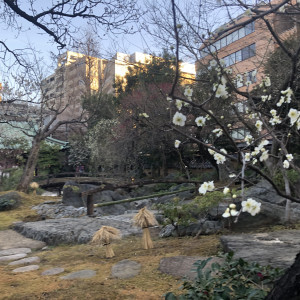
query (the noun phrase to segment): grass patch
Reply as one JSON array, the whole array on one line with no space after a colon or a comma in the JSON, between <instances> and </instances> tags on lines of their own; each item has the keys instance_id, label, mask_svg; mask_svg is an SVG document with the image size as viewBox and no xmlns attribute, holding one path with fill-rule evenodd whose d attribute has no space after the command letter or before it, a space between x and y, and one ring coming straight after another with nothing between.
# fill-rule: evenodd
<instances>
[{"instance_id":1,"label":"grass patch","mask_svg":"<svg viewBox=\"0 0 300 300\"><path fill-rule=\"evenodd\" d=\"M57 197L42 197L38 195L32 194L27 194L20 192L21 200L21 204L19 207L12 210L4 211L0 211L0 230L9 229L14 222L21 221L36 221L39 217L34 209L32 211L32 207L48 200L54 201L60 199ZM9 192L9 191L0 192L0 196Z\"/></svg>"},{"instance_id":2,"label":"grass patch","mask_svg":"<svg viewBox=\"0 0 300 300\"><path fill-rule=\"evenodd\" d=\"M170 290L177 290L180 284L177 279L158 271L159 263L163 257L181 255L191 255L208 256L217 254L219 247L219 240L217 236L205 236L196 239L191 237L159 239L157 236L153 238L155 248L148 250L141 249L141 237L132 236L114 243L113 247L116 257L109 259L105 259L105 249L101 247L96 247L89 244L77 245L63 245L55 247L51 247L46 251L38 251L34 254L41 258L39 270L21 274L13 274L12 270L16 267L0 264L0 280L1 299L101 299L105 300L126 299L161 299L162 295ZM111 267L122 259L130 259L141 263L142 269L138 276L128 279L116 279L111 277ZM83 280L62 280L58 278L68 273L84 269L93 269L98 273L95 277ZM40 276L41 272L54 267L61 267L65 268L65 273L52 276Z\"/></svg>"}]
</instances>

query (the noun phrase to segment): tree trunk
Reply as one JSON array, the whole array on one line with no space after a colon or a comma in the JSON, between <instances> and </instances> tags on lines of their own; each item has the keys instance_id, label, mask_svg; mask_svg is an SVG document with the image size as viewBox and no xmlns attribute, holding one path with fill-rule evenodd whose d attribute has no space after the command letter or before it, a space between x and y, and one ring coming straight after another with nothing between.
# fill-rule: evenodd
<instances>
[{"instance_id":1,"label":"tree trunk","mask_svg":"<svg viewBox=\"0 0 300 300\"><path fill-rule=\"evenodd\" d=\"M27 192L28 190L29 185L32 181L32 179L34 175L35 167L36 167L39 153L41 142L40 140L34 139L33 144L28 157L22 176L20 182L17 187L17 191Z\"/></svg>"},{"instance_id":2,"label":"tree trunk","mask_svg":"<svg viewBox=\"0 0 300 300\"><path fill-rule=\"evenodd\" d=\"M285 222L287 225L290 221L291 207L291 202L288 198L286 201L285 212ZM290 186L288 178L285 169L283 172L283 176L285 185L285 189L286 195L290 196L291 194Z\"/></svg>"},{"instance_id":3,"label":"tree trunk","mask_svg":"<svg viewBox=\"0 0 300 300\"><path fill-rule=\"evenodd\" d=\"M297 256L294 263L290 268L286 270L285 274L276 282L275 283L273 288L265 299L266 300L296 300L300 299L300 254L299 252Z\"/></svg>"}]
</instances>

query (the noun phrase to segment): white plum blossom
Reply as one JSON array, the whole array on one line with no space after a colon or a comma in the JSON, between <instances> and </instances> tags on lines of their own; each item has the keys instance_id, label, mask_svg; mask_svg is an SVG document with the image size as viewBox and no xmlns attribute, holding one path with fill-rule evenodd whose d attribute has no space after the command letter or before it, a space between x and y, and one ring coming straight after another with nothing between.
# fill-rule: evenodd
<instances>
[{"instance_id":1,"label":"white plum blossom","mask_svg":"<svg viewBox=\"0 0 300 300\"><path fill-rule=\"evenodd\" d=\"M258 155L260 151L260 150L257 146L256 148L255 146L254 151L251 152L251 155L254 156Z\"/></svg>"},{"instance_id":2,"label":"white plum blossom","mask_svg":"<svg viewBox=\"0 0 300 300\"><path fill-rule=\"evenodd\" d=\"M209 181L208 184L208 191L213 191L215 187L214 184L214 182L213 181Z\"/></svg>"},{"instance_id":3,"label":"white plum blossom","mask_svg":"<svg viewBox=\"0 0 300 300\"><path fill-rule=\"evenodd\" d=\"M214 155L216 152L213 150L209 148L208 147L208 152L212 155Z\"/></svg>"},{"instance_id":4,"label":"white plum blossom","mask_svg":"<svg viewBox=\"0 0 300 300\"><path fill-rule=\"evenodd\" d=\"M234 194L232 196L233 199L237 198L237 196L238 195Z\"/></svg>"},{"instance_id":5,"label":"white plum blossom","mask_svg":"<svg viewBox=\"0 0 300 300\"><path fill-rule=\"evenodd\" d=\"M198 127L201 127L205 125L206 119L205 117L201 116L200 116L196 118L195 121Z\"/></svg>"},{"instance_id":6,"label":"white plum blossom","mask_svg":"<svg viewBox=\"0 0 300 300\"><path fill-rule=\"evenodd\" d=\"M277 111L275 109L271 109L273 110L270 110L270 112L273 117L277 115Z\"/></svg>"},{"instance_id":7,"label":"white plum blossom","mask_svg":"<svg viewBox=\"0 0 300 300\"><path fill-rule=\"evenodd\" d=\"M287 154L286 157L289 162L293 160L293 155L291 154Z\"/></svg>"},{"instance_id":8,"label":"white plum blossom","mask_svg":"<svg viewBox=\"0 0 300 300\"><path fill-rule=\"evenodd\" d=\"M290 103L291 102L291 98L293 94L293 92L291 88L289 86L285 91L281 91L281 94L285 95L286 99L286 103Z\"/></svg>"},{"instance_id":9,"label":"white plum blossom","mask_svg":"<svg viewBox=\"0 0 300 300\"><path fill-rule=\"evenodd\" d=\"M149 118L149 115L148 114L144 112L145 113L141 113L138 115L146 118Z\"/></svg>"},{"instance_id":10,"label":"white plum blossom","mask_svg":"<svg viewBox=\"0 0 300 300\"><path fill-rule=\"evenodd\" d=\"M214 159L215 159L217 164L222 164L226 161L226 157L225 156L220 154L221 153L215 153L214 155Z\"/></svg>"},{"instance_id":11,"label":"white plum blossom","mask_svg":"<svg viewBox=\"0 0 300 300\"><path fill-rule=\"evenodd\" d=\"M253 216L260 212L261 203L258 202L251 198L248 198L247 201L242 201L242 212L247 212L251 214Z\"/></svg>"},{"instance_id":12,"label":"white plum blossom","mask_svg":"<svg viewBox=\"0 0 300 300\"><path fill-rule=\"evenodd\" d=\"M183 103L181 100L177 99L176 100L175 104L178 110L180 111L182 107Z\"/></svg>"},{"instance_id":13,"label":"white plum blossom","mask_svg":"<svg viewBox=\"0 0 300 300\"><path fill-rule=\"evenodd\" d=\"M246 153L245 156L245 161L247 162L251 160L251 153Z\"/></svg>"},{"instance_id":14,"label":"white plum blossom","mask_svg":"<svg viewBox=\"0 0 300 300\"><path fill-rule=\"evenodd\" d=\"M283 96L282 95L279 101L276 105L277 107L281 107L281 106L284 102L285 101L285 97Z\"/></svg>"},{"instance_id":15,"label":"white plum blossom","mask_svg":"<svg viewBox=\"0 0 300 300\"><path fill-rule=\"evenodd\" d=\"M215 60L211 60L210 62L210 66L213 67L217 66L217 61Z\"/></svg>"},{"instance_id":16,"label":"white plum blossom","mask_svg":"<svg viewBox=\"0 0 300 300\"><path fill-rule=\"evenodd\" d=\"M221 148L220 151L226 154L227 154L227 151L223 148Z\"/></svg>"},{"instance_id":17,"label":"white plum blossom","mask_svg":"<svg viewBox=\"0 0 300 300\"><path fill-rule=\"evenodd\" d=\"M257 159L255 157L252 161L252 163L254 166L257 162Z\"/></svg>"},{"instance_id":18,"label":"white plum blossom","mask_svg":"<svg viewBox=\"0 0 300 300\"><path fill-rule=\"evenodd\" d=\"M236 79L236 84L241 86L242 84L243 86L243 76L241 74L237 74Z\"/></svg>"},{"instance_id":19,"label":"white plum blossom","mask_svg":"<svg viewBox=\"0 0 300 300\"><path fill-rule=\"evenodd\" d=\"M175 148L179 148L179 147L181 143L181 141L177 140L175 140L175 146L174 144Z\"/></svg>"},{"instance_id":20,"label":"white plum blossom","mask_svg":"<svg viewBox=\"0 0 300 300\"><path fill-rule=\"evenodd\" d=\"M246 141L247 145L250 145L252 140L253 140L253 136L251 135L246 135L245 139L245 143Z\"/></svg>"},{"instance_id":21,"label":"white plum blossom","mask_svg":"<svg viewBox=\"0 0 300 300\"><path fill-rule=\"evenodd\" d=\"M184 90L184 95L187 97L191 97L193 93L193 89L189 87L186 87L185 92Z\"/></svg>"},{"instance_id":22,"label":"white plum blossom","mask_svg":"<svg viewBox=\"0 0 300 300\"><path fill-rule=\"evenodd\" d=\"M261 131L262 129L262 121L258 120L257 122L256 120L255 126L257 129L257 131Z\"/></svg>"},{"instance_id":23,"label":"white plum blossom","mask_svg":"<svg viewBox=\"0 0 300 300\"><path fill-rule=\"evenodd\" d=\"M230 210L228 207L222 215L223 218L227 218L231 216L230 211Z\"/></svg>"},{"instance_id":24,"label":"white plum blossom","mask_svg":"<svg viewBox=\"0 0 300 300\"><path fill-rule=\"evenodd\" d=\"M225 187L223 191L224 195L228 194L230 191L231 190L227 187Z\"/></svg>"},{"instance_id":25,"label":"white plum blossom","mask_svg":"<svg viewBox=\"0 0 300 300\"><path fill-rule=\"evenodd\" d=\"M283 168L288 169L290 165L288 160L284 160L283 164Z\"/></svg>"},{"instance_id":26,"label":"white plum blossom","mask_svg":"<svg viewBox=\"0 0 300 300\"><path fill-rule=\"evenodd\" d=\"M264 150L266 151L263 151L260 157L260 161L263 162L261 161L266 161L267 160L269 156L268 152L270 151L268 150Z\"/></svg>"},{"instance_id":27,"label":"white plum blossom","mask_svg":"<svg viewBox=\"0 0 300 300\"><path fill-rule=\"evenodd\" d=\"M217 137L219 137L223 134L223 130L219 128L215 129L212 131L212 132L216 134Z\"/></svg>"},{"instance_id":28,"label":"white plum blossom","mask_svg":"<svg viewBox=\"0 0 300 300\"><path fill-rule=\"evenodd\" d=\"M234 174L229 174L229 178L233 178L237 176Z\"/></svg>"},{"instance_id":29,"label":"white plum blossom","mask_svg":"<svg viewBox=\"0 0 300 300\"><path fill-rule=\"evenodd\" d=\"M266 102L266 101L271 99L271 95L263 95L265 96L261 96L262 102Z\"/></svg>"},{"instance_id":30,"label":"white plum blossom","mask_svg":"<svg viewBox=\"0 0 300 300\"><path fill-rule=\"evenodd\" d=\"M176 112L173 117L173 122L174 124L179 126L183 126L185 125L186 117L186 116L179 112Z\"/></svg>"},{"instance_id":31,"label":"white plum blossom","mask_svg":"<svg viewBox=\"0 0 300 300\"><path fill-rule=\"evenodd\" d=\"M228 74L232 74L233 72L231 68L227 68L223 70Z\"/></svg>"},{"instance_id":32,"label":"white plum blossom","mask_svg":"<svg viewBox=\"0 0 300 300\"><path fill-rule=\"evenodd\" d=\"M293 126L293 124L297 121L300 116L300 112L295 109L291 108L289 111L288 116L290 118L291 126Z\"/></svg>"},{"instance_id":33,"label":"white plum blossom","mask_svg":"<svg viewBox=\"0 0 300 300\"><path fill-rule=\"evenodd\" d=\"M239 213L239 212L235 210L237 209L231 209L230 212L231 216L233 216L233 217L238 215Z\"/></svg>"},{"instance_id":34,"label":"white plum blossom","mask_svg":"<svg viewBox=\"0 0 300 300\"><path fill-rule=\"evenodd\" d=\"M271 85L271 81L269 77L267 75L264 79L264 83L266 87L270 87Z\"/></svg>"},{"instance_id":35,"label":"white plum blossom","mask_svg":"<svg viewBox=\"0 0 300 300\"><path fill-rule=\"evenodd\" d=\"M228 93L226 89L226 86L222 84L219 84L217 87L216 92L215 94L216 98L221 98L226 99L228 97Z\"/></svg>"},{"instance_id":36,"label":"white plum blossom","mask_svg":"<svg viewBox=\"0 0 300 300\"><path fill-rule=\"evenodd\" d=\"M215 187L214 186L214 182L212 181L208 181L210 182L205 182L200 186L199 191L200 194L206 194L207 191L213 191Z\"/></svg>"},{"instance_id":37,"label":"white plum blossom","mask_svg":"<svg viewBox=\"0 0 300 300\"><path fill-rule=\"evenodd\" d=\"M274 126L277 124L280 124L281 122L280 118L278 117L280 116L275 116L269 120L270 124Z\"/></svg>"},{"instance_id":38,"label":"white plum blossom","mask_svg":"<svg viewBox=\"0 0 300 300\"><path fill-rule=\"evenodd\" d=\"M233 217L238 215L239 213L240 212L236 211L236 205L232 203L229 206L222 215L222 217L227 218L231 216L233 216Z\"/></svg>"},{"instance_id":39,"label":"white plum blossom","mask_svg":"<svg viewBox=\"0 0 300 300\"><path fill-rule=\"evenodd\" d=\"M173 99L171 97L167 96L167 101L170 101L170 103Z\"/></svg>"},{"instance_id":40,"label":"white plum blossom","mask_svg":"<svg viewBox=\"0 0 300 300\"><path fill-rule=\"evenodd\" d=\"M198 191L199 191L199 193L204 195L204 193L205 195L208 189L208 183L206 182L204 182L200 187Z\"/></svg>"},{"instance_id":41,"label":"white plum blossom","mask_svg":"<svg viewBox=\"0 0 300 300\"><path fill-rule=\"evenodd\" d=\"M263 139L260 143L258 147L261 151L263 147L269 144L268 140Z\"/></svg>"}]
</instances>

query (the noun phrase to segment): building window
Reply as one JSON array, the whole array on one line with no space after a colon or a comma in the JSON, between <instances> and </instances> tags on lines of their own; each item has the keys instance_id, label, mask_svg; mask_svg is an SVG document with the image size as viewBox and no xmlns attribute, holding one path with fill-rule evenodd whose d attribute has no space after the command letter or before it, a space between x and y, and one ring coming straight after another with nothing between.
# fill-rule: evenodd
<instances>
[{"instance_id":1,"label":"building window","mask_svg":"<svg viewBox=\"0 0 300 300\"><path fill-rule=\"evenodd\" d=\"M240 50L225 57L223 59L225 62L226 67L227 67L236 63L240 61L243 61L251 57L255 56L255 44L252 44Z\"/></svg>"},{"instance_id":2,"label":"building window","mask_svg":"<svg viewBox=\"0 0 300 300\"><path fill-rule=\"evenodd\" d=\"M231 131L231 135L233 139L242 140L244 139L247 134L249 134L249 131L244 128L237 128Z\"/></svg>"},{"instance_id":3,"label":"building window","mask_svg":"<svg viewBox=\"0 0 300 300\"><path fill-rule=\"evenodd\" d=\"M208 48L209 50L210 48L210 52L215 52L213 51L218 50L238 40L254 32L255 30L255 24L256 23L252 22L237 30L228 35L213 43L205 49L200 50L200 57L204 57L209 54Z\"/></svg>"},{"instance_id":4,"label":"building window","mask_svg":"<svg viewBox=\"0 0 300 300\"><path fill-rule=\"evenodd\" d=\"M254 82L256 82L256 78L257 70L253 70L251 71L250 71L245 74L246 76L245 75L246 82L256 83Z\"/></svg>"}]
</instances>

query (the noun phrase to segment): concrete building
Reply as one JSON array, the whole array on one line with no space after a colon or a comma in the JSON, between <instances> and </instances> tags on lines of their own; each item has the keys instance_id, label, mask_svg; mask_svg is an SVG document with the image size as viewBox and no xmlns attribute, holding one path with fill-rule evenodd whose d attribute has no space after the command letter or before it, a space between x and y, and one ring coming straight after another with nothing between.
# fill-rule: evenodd
<instances>
[{"instance_id":1,"label":"concrete building","mask_svg":"<svg viewBox=\"0 0 300 300\"><path fill-rule=\"evenodd\" d=\"M237 87L244 89L247 81L253 84L260 82L263 75L263 70L264 64L267 60L270 54L278 47L276 42L263 20L258 19L241 27L237 26L251 19L251 13L246 12L230 22L222 26L215 31L210 39L204 42L200 49L200 54L201 58L197 64L197 71L199 72L203 66L207 66L212 59L214 54L219 60L223 60L226 67L230 67L235 75L240 74L243 79L237 81ZM277 14L273 13L265 17L271 24L275 32L281 39L285 39L293 35L300 37L300 19L299 15L294 15L293 17L289 14ZM259 5L260 10L267 10L271 6L264 4ZM286 6L286 11L292 13L293 7ZM234 24L235 28L222 34L223 31L233 26ZM250 89L254 86L250 85Z\"/></svg>"},{"instance_id":2,"label":"concrete building","mask_svg":"<svg viewBox=\"0 0 300 300\"><path fill-rule=\"evenodd\" d=\"M87 95L99 92L106 94L114 94L115 90L114 85L119 78L124 78L127 73L130 66L150 63L152 59L152 55L136 52L131 55L117 52L115 56L110 60L93 57L70 51L68 51L59 57L56 69L54 73L46 78L42 82L42 96L49 104L50 108L61 109L68 105L67 109L57 117L57 121L64 120L69 120L80 117L82 113L81 99L83 95ZM76 126L62 126L57 137L68 141L68 137L75 128L76 131ZM182 72L190 77L195 77L195 64L181 63Z\"/></svg>"},{"instance_id":3,"label":"concrete building","mask_svg":"<svg viewBox=\"0 0 300 300\"><path fill-rule=\"evenodd\" d=\"M200 73L209 66L212 60L219 60L227 68L231 68L235 82L235 86L241 91L252 90L255 85L259 84L264 76L264 65L268 59L270 54L278 47L278 45L265 23L262 19L258 19L245 25L237 26L251 19L251 13L246 12L230 22L220 27L212 34L211 38L205 41L200 49L200 59L196 64L196 72ZM288 14L283 13L279 14L274 13L265 16L272 26L276 34L283 40L293 36L298 39L300 38L300 18L299 14L291 15L295 8L292 6L286 5L285 10ZM233 138L238 139L243 139L247 133L243 126L232 131ZM245 109L245 99L238 95L236 104L239 111L244 113ZM258 8L265 11L271 7L262 2ZM235 28L230 30L233 26Z\"/></svg>"}]
</instances>

